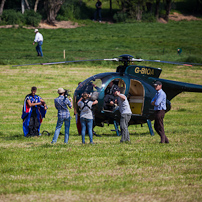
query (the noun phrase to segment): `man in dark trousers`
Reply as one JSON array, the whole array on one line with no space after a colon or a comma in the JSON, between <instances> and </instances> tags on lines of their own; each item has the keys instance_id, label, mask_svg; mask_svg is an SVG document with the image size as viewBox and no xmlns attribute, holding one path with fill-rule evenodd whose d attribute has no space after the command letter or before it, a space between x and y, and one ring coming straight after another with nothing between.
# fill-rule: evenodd
<instances>
[{"instance_id":1,"label":"man in dark trousers","mask_svg":"<svg viewBox=\"0 0 202 202\"><path fill-rule=\"evenodd\" d=\"M101 10L102 2L101 4L100 0L98 0L95 5L96 9L96 10L94 14L94 20L98 19L97 18L97 13L99 17L99 21L100 23L102 19L101 16Z\"/></svg>"},{"instance_id":2,"label":"man in dark trousers","mask_svg":"<svg viewBox=\"0 0 202 202\"><path fill-rule=\"evenodd\" d=\"M155 118L154 127L156 131L159 135L161 138L161 142L159 143L169 143L169 141L165 134L164 129L163 119L164 119L166 107L166 95L164 91L162 89L162 83L160 81L156 81L154 84L154 86L157 92L156 93L154 97L151 102L151 103L154 107L155 113Z\"/></svg>"}]
</instances>

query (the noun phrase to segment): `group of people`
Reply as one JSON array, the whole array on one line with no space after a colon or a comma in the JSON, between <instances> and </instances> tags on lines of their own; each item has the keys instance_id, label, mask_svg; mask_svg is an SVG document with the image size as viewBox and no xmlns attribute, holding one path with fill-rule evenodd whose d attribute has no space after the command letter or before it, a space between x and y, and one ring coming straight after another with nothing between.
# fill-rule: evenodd
<instances>
[{"instance_id":1,"label":"group of people","mask_svg":"<svg viewBox=\"0 0 202 202\"><path fill-rule=\"evenodd\" d=\"M26 96L24 101L22 117L23 121L23 128L24 136L28 137L33 136L40 136L40 127L42 120L45 116L47 108L47 106L45 102L40 96L36 95L37 87L31 87L31 93ZM120 88L112 83L109 84L107 91L109 100L110 98L109 105L111 106L118 105L121 117L120 120L121 138L120 142L130 142L130 138L128 128L128 124L131 118L132 113L130 107L129 103L126 96L120 92ZM65 91L63 88L59 88L58 91L59 97L54 99L55 107L58 111L58 118L56 127L54 135L51 143L53 144L56 143L63 123L65 123L65 132L64 143L68 143L69 138L70 118L71 120L70 114L68 108L72 108L73 104L71 99L73 98L65 96ZM78 101L77 104L80 109L80 118L81 128L82 144L85 144L85 135L87 130L90 140L90 144L94 144L93 139L93 119L92 106L98 104L98 100L90 100L90 94L84 92L81 97ZM162 88L162 83L158 81L154 85L157 92L151 103L154 107L155 113L155 119L154 128L161 138L161 143L169 143L168 139L165 134L164 129L163 120L165 115L166 105L166 95ZM111 98L112 94L115 98Z\"/></svg>"}]
</instances>

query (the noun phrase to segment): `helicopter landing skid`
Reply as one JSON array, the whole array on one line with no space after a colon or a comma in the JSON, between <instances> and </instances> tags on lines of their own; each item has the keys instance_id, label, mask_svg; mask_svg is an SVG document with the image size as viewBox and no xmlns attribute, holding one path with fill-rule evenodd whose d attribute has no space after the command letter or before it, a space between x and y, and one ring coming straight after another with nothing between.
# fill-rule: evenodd
<instances>
[{"instance_id":1,"label":"helicopter landing skid","mask_svg":"<svg viewBox=\"0 0 202 202\"><path fill-rule=\"evenodd\" d=\"M154 132L152 127L151 120L149 119L147 119L147 123L151 136L154 136Z\"/></svg>"},{"instance_id":2,"label":"helicopter landing skid","mask_svg":"<svg viewBox=\"0 0 202 202\"><path fill-rule=\"evenodd\" d=\"M118 126L118 124L114 119L114 124L115 130L110 130L112 131L116 131L117 136L120 136L121 135L121 131L120 133Z\"/></svg>"}]
</instances>

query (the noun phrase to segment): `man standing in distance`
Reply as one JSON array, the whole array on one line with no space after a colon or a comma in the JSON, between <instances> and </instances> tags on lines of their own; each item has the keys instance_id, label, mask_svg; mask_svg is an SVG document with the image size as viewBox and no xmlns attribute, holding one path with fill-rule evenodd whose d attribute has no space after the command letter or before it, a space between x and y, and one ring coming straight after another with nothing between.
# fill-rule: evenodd
<instances>
[{"instance_id":1,"label":"man standing in distance","mask_svg":"<svg viewBox=\"0 0 202 202\"><path fill-rule=\"evenodd\" d=\"M38 29L35 29L34 33L35 31L35 38L33 44L34 45L37 41L38 45L36 46L36 50L38 54L37 56L39 56L43 57L42 47L41 47L43 43L43 37L41 33L39 33Z\"/></svg>"},{"instance_id":2,"label":"man standing in distance","mask_svg":"<svg viewBox=\"0 0 202 202\"><path fill-rule=\"evenodd\" d=\"M159 135L161 138L161 142L159 143L169 143L169 141L165 134L164 129L163 119L164 119L166 107L166 95L164 91L162 89L162 83L160 81L156 81L154 84L154 86L157 92L156 93L154 97L151 102L151 103L154 107L155 113L154 111L155 118L154 127L156 131Z\"/></svg>"},{"instance_id":3,"label":"man standing in distance","mask_svg":"<svg viewBox=\"0 0 202 202\"><path fill-rule=\"evenodd\" d=\"M68 109L67 106L67 104L70 109L72 108L72 99L70 96L68 100L68 98L64 96L65 92L66 91L62 88L59 88L58 91L59 97L58 97L54 100L55 104L55 107L58 111L58 119L55 131L54 136L51 143L53 144L57 142L58 137L62 126L63 124L64 121L65 123L65 132L64 143L68 144L69 137L70 119L70 114Z\"/></svg>"},{"instance_id":4,"label":"man standing in distance","mask_svg":"<svg viewBox=\"0 0 202 202\"><path fill-rule=\"evenodd\" d=\"M100 0L98 0L95 5L96 9L96 10L94 14L94 20L98 19L97 18L97 13L99 17L99 21L100 23L102 19L101 16L101 10L102 2L101 4Z\"/></svg>"}]
</instances>

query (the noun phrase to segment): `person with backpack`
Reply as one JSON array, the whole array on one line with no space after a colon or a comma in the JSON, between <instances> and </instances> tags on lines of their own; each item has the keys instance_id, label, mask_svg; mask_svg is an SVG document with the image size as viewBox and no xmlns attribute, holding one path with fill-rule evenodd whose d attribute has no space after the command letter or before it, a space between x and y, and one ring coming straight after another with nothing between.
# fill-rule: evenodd
<instances>
[{"instance_id":1,"label":"person with backpack","mask_svg":"<svg viewBox=\"0 0 202 202\"><path fill-rule=\"evenodd\" d=\"M84 92L81 97L77 103L80 108L80 119L82 131L81 129L82 141L82 143L85 144L85 137L86 129L86 127L89 135L90 143L90 144L94 144L93 139L93 119L92 106L98 103L98 101L96 100L92 101L89 99L90 97L88 93L86 92Z\"/></svg>"}]
</instances>

